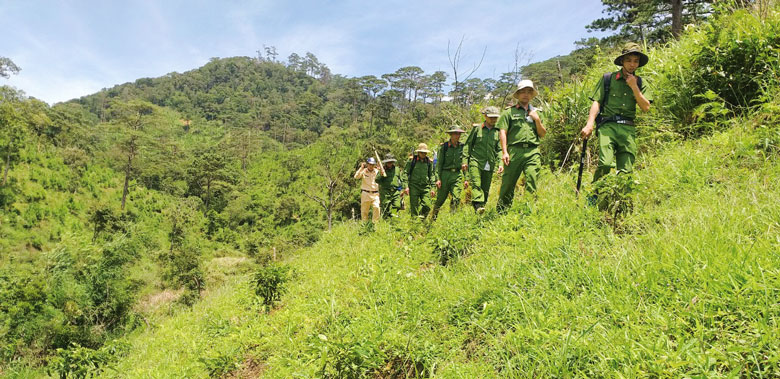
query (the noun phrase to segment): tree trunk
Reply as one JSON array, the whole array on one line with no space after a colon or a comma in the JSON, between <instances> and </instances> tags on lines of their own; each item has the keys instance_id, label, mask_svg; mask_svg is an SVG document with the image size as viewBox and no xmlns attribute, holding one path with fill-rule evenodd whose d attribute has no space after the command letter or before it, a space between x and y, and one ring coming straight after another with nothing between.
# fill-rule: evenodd
<instances>
[{"instance_id":1,"label":"tree trunk","mask_svg":"<svg viewBox=\"0 0 780 379\"><path fill-rule=\"evenodd\" d=\"M329 185L329 201L327 211L328 227L328 231L331 231L332 227L332 212L334 205L333 194L334 192L335 182L332 181Z\"/></svg>"},{"instance_id":2,"label":"tree trunk","mask_svg":"<svg viewBox=\"0 0 780 379\"><path fill-rule=\"evenodd\" d=\"M207 190L205 206L206 210L210 209L209 208L210 200L210 191L211 181L210 177L207 181Z\"/></svg>"},{"instance_id":3,"label":"tree trunk","mask_svg":"<svg viewBox=\"0 0 780 379\"><path fill-rule=\"evenodd\" d=\"M4 171L2 183L2 186L5 186L7 182L7 177L10 167L10 151L8 151L6 157L6 159Z\"/></svg>"},{"instance_id":4,"label":"tree trunk","mask_svg":"<svg viewBox=\"0 0 780 379\"><path fill-rule=\"evenodd\" d=\"M682 0L671 0L672 6L672 33L675 39L679 39L682 32L682 13L683 7Z\"/></svg>"},{"instance_id":5,"label":"tree trunk","mask_svg":"<svg viewBox=\"0 0 780 379\"><path fill-rule=\"evenodd\" d=\"M128 193L128 189L130 172L130 162L128 162L128 168L126 169L123 189L123 193L121 203L121 210L124 210L126 199Z\"/></svg>"}]
</instances>

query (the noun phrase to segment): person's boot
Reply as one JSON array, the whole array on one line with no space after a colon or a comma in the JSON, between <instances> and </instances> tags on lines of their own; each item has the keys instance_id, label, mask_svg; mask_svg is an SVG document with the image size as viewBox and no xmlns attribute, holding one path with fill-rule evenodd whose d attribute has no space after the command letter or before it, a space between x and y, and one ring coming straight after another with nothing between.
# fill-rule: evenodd
<instances>
[{"instance_id":1,"label":"person's boot","mask_svg":"<svg viewBox=\"0 0 780 379\"><path fill-rule=\"evenodd\" d=\"M431 220L432 222L436 220L439 212L439 208L435 207L434 207L431 213Z\"/></svg>"}]
</instances>

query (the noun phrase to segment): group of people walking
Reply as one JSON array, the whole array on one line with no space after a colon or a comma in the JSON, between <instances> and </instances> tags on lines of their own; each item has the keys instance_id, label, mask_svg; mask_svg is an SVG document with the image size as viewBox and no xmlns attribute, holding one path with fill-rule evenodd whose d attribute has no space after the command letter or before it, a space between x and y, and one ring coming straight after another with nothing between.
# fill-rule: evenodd
<instances>
[{"instance_id":1,"label":"group of people walking","mask_svg":"<svg viewBox=\"0 0 780 379\"><path fill-rule=\"evenodd\" d=\"M430 214L434 221L449 196L451 210L458 209L464 189L471 187L471 203L477 213L484 213L494 173L498 173L502 179L496 208L499 213L505 213L512 205L516 185L521 176L525 175L525 190L529 195L536 192L538 175L541 167L540 142L547 132L537 111L530 103L538 93L531 80L521 80L513 94L516 104L501 111L493 105L482 109L483 123L474 127L462 143L461 135L467 132L457 125L448 129L449 140L439 145L435 161L430 156L431 152L425 143L420 143L401 170L396 160L390 153L379 163L373 156L364 161L353 177L361 180L361 219L368 222L369 212L373 210L373 221L377 222L381 215L388 217L395 215L402 209L402 196L409 196L409 210L412 216L424 218ZM642 79L635 74L636 69L648 63L649 59L637 43L627 43L614 62L620 70L602 75L594 91L588 119L580 134L586 140L596 130L599 156L599 162L593 181L600 179L614 167L619 172L631 172L637 151L634 121L637 105L643 111L649 110L650 102L645 95Z\"/></svg>"}]
</instances>

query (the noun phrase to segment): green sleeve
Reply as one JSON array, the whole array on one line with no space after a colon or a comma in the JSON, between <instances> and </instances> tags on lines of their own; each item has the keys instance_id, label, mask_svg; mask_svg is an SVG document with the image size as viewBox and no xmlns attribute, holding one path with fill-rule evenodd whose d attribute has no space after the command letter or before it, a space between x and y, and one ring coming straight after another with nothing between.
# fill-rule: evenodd
<instances>
[{"instance_id":1,"label":"green sleeve","mask_svg":"<svg viewBox=\"0 0 780 379\"><path fill-rule=\"evenodd\" d=\"M409 171L411 168L411 164L412 160L408 160L403 170L404 175L403 176L408 179L409 175L410 175ZM408 182L407 180L407 185L403 188L405 188L408 186Z\"/></svg>"},{"instance_id":2,"label":"green sleeve","mask_svg":"<svg viewBox=\"0 0 780 379\"><path fill-rule=\"evenodd\" d=\"M604 96L604 90L603 75L599 80L595 88L594 89L593 93L590 97L591 102L592 101L598 101L600 105L601 104L602 104Z\"/></svg>"},{"instance_id":3,"label":"green sleeve","mask_svg":"<svg viewBox=\"0 0 780 379\"><path fill-rule=\"evenodd\" d=\"M471 131L465 140L463 147L461 156L462 160L467 160L470 152L470 142L473 137L476 133L477 129L477 127L473 127Z\"/></svg>"},{"instance_id":4,"label":"green sleeve","mask_svg":"<svg viewBox=\"0 0 780 379\"><path fill-rule=\"evenodd\" d=\"M496 168L499 163L500 165L503 151L501 146L500 137L499 138L495 143L494 152L494 162L492 162L492 167Z\"/></svg>"},{"instance_id":5,"label":"green sleeve","mask_svg":"<svg viewBox=\"0 0 780 379\"><path fill-rule=\"evenodd\" d=\"M443 148L444 144L440 145L437 151L437 161L438 159L435 169L434 178L433 183L441 178L443 165L441 164L444 158L443 153Z\"/></svg>"},{"instance_id":6,"label":"green sleeve","mask_svg":"<svg viewBox=\"0 0 780 379\"><path fill-rule=\"evenodd\" d=\"M511 109L507 109L502 112L496 125L496 128L500 130L508 130L510 124L509 120L510 120Z\"/></svg>"},{"instance_id":7,"label":"green sleeve","mask_svg":"<svg viewBox=\"0 0 780 379\"><path fill-rule=\"evenodd\" d=\"M436 172L434 169L432 175L429 176L429 185L431 186L435 186L435 183L437 179ZM433 160L430 160L428 164L433 165Z\"/></svg>"},{"instance_id":8,"label":"green sleeve","mask_svg":"<svg viewBox=\"0 0 780 379\"><path fill-rule=\"evenodd\" d=\"M388 180L386 176L384 178L381 174L381 171L380 174L375 178L375 182L379 185L381 186Z\"/></svg>"}]
</instances>

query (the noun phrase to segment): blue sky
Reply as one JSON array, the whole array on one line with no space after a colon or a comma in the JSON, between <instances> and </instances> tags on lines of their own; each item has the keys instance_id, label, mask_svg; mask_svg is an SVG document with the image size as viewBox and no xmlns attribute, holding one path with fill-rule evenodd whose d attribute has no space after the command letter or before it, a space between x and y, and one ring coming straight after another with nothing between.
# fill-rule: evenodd
<instances>
[{"instance_id":1,"label":"blue sky","mask_svg":"<svg viewBox=\"0 0 780 379\"><path fill-rule=\"evenodd\" d=\"M600 17L603 8L600 0L430 1L315 1L159 0L96 1L78 0L0 0L0 56L11 58L23 71L7 80L0 77L0 84L8 84L49 103L75 98L142 77L158 77L170 72L182 72L202 66L212 57L253 56L266 45L275 46L284 61L289 54L312 52L335 73L347 76L380 75L411 65L421 66L428 74L440 69L451 74L447 54L447 43L455 45L465 36L461 72L475 64L486 47L485 60L475 76L497 78L500 74L512 70L516 46L536 61L568 53L580 38L600 35L586 32L585 25Z\"/></svg>"}]
</instances>

